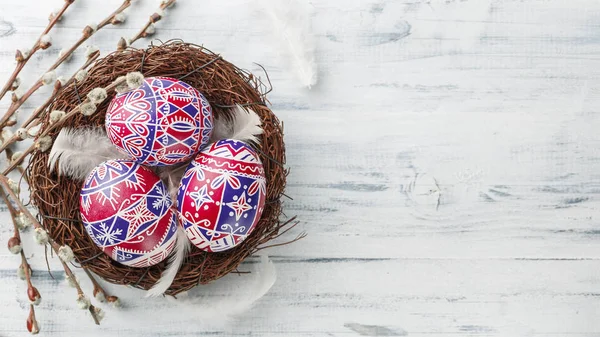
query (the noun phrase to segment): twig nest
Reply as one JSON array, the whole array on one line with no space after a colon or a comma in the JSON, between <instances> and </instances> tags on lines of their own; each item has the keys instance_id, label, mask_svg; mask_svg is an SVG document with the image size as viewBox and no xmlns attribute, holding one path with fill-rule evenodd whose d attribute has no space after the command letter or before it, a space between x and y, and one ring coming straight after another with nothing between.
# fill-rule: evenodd
<instances>
[{"instance_id":1,"label":"twig nest","mask_svg":"<svg viewBox=\"0 0 600 337\"><path fill-rule=\"evenodd\" d=\"M78 94L85 94L96 88L105 88L122 76L126 76L127 84L139 89L145 77L167 76L184 81L203 94L209 103L216 118L229 118L233 107L237 104L247 106L257 113L261 120L264 134L260 136L256 151L263 165L266 181L264 210L252 233L235 247L225 252L207 253L194 246L167 293L173 295L215 280L236 269L243 260L277 235L285 224L279 221L281 210L281 198L286 182L285 153L282 127L276 116L270 111L265 102L263 93L269 91L269 85L258 82L258 76L252 76L203 47L179 42L172 42L157 46L152 46L145 50L130 48L112 54L95 62L84 81L77 82L77 88L72 84L63 88L49 109L69 112L79 107ZM78 261L87 261L85 267L108 282L149 290L156 282L167 265L165 261L146 268L131 268L116 262L102 251L86 233L79 211L79 197L83 182L64 178L48 168L48 152L37 152L32 153L29 169L32 202L39 210L39 215L54 240L62 245L78 248L73 252ZM85 117L82 113L71 114L61 122L64 127L76 128L105 126L106 113L114 93L108 92L109 97L97 105L95 113ZM65 220L56 219L70 219L71 231L60 230L65 227ZM42 131L48 130L51 124L48 118L42 125ZM51 130L48 135L54 139L60 130ZM130 73L141 72L135 80Z\"/></svg>"}]
</instances>

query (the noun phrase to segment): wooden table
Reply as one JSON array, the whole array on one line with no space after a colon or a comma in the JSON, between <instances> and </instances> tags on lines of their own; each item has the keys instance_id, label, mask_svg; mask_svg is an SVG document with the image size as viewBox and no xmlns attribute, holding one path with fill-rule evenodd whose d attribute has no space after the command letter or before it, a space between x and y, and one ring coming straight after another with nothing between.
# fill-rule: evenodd
<instances>
[{"instance_id":1,"label":"wooden table","mask_svg":"<svg viewBox=\"0 0 600 337\"><path fill-rule=\"evenodd\" d=\"M238 65L260 74L256 61L267 68L274 86L270 99L277 114L285 121L289 176L285 214L298 216L302 223L281 240L288 240L305 230L309 236L299 243L267 250L279 271L275 287L250 310L224 327L211 327L212 319L164 299L145 300L141 291L109 286L125 303L121 310L104 307L108 316L98 328L86 312L75 308L75 291L64 285L57 258L51 259L54 280L45 271L44 252L29 239L25 244L43 300L37 312L44 336L378 336L600 336L600 135L600 3L596 0L422 0L347 0L313 1L313 30L317 39L318 85L311 90L303 89L291 72L285 52L272 35L270 23L253 0L182 0L158 26L157 39L179 38L207 46ZM9 77L15 48L29 45L42 29L49 12L62 3L58 0L0 0L0 80ZM97 21L118 6L119 0L78 1L53 34L54 46L35 57L22 79L29 84L54 60L61 47L77 39L84 24ZM3 249L0 255L0 336L23 336L28 306L24 283L15 277L19 259ZM146 0L132 6L126 25L101 31L92 40L104 53L114 50L119 36L133 36L159 2ZM210 301L239 286L248 275L231 275L216 285L201 289ZM6 242L12 233L5 207L0 228L0 242ZM26 115L42 101L46 88L21 111ZM70 74L83 58L82 52L59 73ZM0 105L5 110L9 102L5 99Z\"/></svg>"}]
</instances>

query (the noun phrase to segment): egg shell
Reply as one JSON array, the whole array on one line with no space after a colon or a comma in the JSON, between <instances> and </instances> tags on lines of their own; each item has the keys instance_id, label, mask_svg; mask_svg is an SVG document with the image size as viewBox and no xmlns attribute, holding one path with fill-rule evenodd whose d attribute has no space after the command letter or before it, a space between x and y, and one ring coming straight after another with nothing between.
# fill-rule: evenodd
<instances>
[{"instance_id":1,"label":"egg shell","mask_svg":"<svg viewBox=\"0 0 600 337\"><path fill-rule=\"evenodd\" d=\"M164 77L150 77L144 79L143 85L136 89L115 96L108 107L105 120L105 126L110 140L116 147L136 161L149 166L162 166L178 164L191 159L199 150L201 146L208 143L213 127L213 119L211 107L205 97L197 90L185 82L176 79Z\"/></svg>"},{"instance_id":2,"label":"egg shell","mask_svg":"<svg viewBox=\"0 0 600 337\"><path fill-rule=\"evenodd\" d=\"M247 238L260 219L264 208L266 189L266 182L263 165L255 151L248 145L240 141L225 139L212 144L198 154L186 170L179 187L178 194L178 202L179 218L190 241L199 248L208 252L219 252L233 248Z\"/></svg>"},{"instance_id":3,"label":"egg shell","mask_svg":"<svg viewBox=\"0 0 600 337\"><path fill-rule=\"evenodd\" d=\"M173 208L173 204L165 185L155 173L131 160L110 160L100 164L87 176L80 194L80 210L85 229L95 244L114 260L122 264L133 267L146 267L154 265L164 260L174 248L177 228L176 213Z\"/></svg>"}]
</instances>

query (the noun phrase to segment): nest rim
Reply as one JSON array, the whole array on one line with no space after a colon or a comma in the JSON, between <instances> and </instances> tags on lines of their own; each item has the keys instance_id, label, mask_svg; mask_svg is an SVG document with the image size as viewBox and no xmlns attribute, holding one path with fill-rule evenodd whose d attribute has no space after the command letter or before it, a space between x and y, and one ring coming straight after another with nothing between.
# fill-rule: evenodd
<instances>
[{"instance_id":1,"label":"nest rim","mask_svg":"<svg viewBox=\"0 0 600 337\"><path fill-rule=\"evenodd\" d=\"M151 44L147 49L130 48L112 53L94 62L88 69L88 76L81 82L75 81L63 89L48 108L48 112L54 110L69 111L78 106L88 92L97 87L105 87L121 76L134 71L142 72L145 77L158 76L170 77L182 80L199 90L208 100L216 117L229 117L229 109L238 104L252 108L261 118L264 132L256 149L264 166L267 183L266 203L261 218L251 234L239 245L227 251L218 253L207 253L194 246L165 295L175 295L201 284L206 284L218 279L237 269L244 259L263 248L265 243L279 236L280 230L294 220L280 221L284 192L288 171L285 167L285 146L283 138L283 125L267 105L266 96L272 89L268 75L266 86L259 78L227 61L217 54L202 46L177 40L172 40L158 45ZM32 156L27 169L30 182L31 202L38 210L38 219L53 240L59 244L71 246L78 265L91 271L109 283L126 285L145 290L150 289L159 279L168 259L153 266L144 268L128 267L113 260L94 244L84 228L79 211L79 193L82 183L50 172L48 166L48 152L36 151ZM64 121L62 127L104 126L104 119L110 98L97 106L97 112L91 116L76 115ZM41 132L50 126L49 112L41 124ZM49 133L54 140L61 128Z\"/></svg>"}]
</instances>

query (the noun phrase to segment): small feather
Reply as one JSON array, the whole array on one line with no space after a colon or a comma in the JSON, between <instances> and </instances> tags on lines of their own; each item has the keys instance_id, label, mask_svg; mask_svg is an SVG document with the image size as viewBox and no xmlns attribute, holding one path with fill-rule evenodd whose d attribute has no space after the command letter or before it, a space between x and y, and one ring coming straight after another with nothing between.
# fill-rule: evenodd
<instances>
[{"instance_id":1,"label":"small feather","mask_svg":"<svg viewBox=\"0 0 600 337\"><path fill-rule=\"evenodd\" d=\"M274 31L279 37L289 54L291 66L296 71L296 75L303 85L309 89L317 83L317 65L315 61L315 46L313 33L311 31L310 8L308 2L301 0L259 0L272 22Z\"/></svg>"},{"instance_id":2,"label":"small feather","mask_svg":"<svg viewBox=\"0 0 600 337\"><path fill-rule=\"evenodd\" d=\"M189 165L189 161L181 165L157 167L156 166L155 171L166 185L169 193L173 201L177 200L177 192L182 178L186 170Z\"/></svg>"},{"instance_id":3,"label":"small feather","mask_svg":"<svg viewBox=\"0 0 600 337\"><path fill-rule=\"evenodd\" d=\"M238 276L234 275L211 284L191 290L185 293L178 295L176 299L168 299L174 301L182 307L188 307L198 317L202 317L204 321L216 326L224 326L237 316L241 315L251 309L257 301L263 297L272 287L276 283L277 275L276 269L272 261L266 255L262 255L256 267L250 274ZM202 293L208 294L204 297Z\"/></svg>"},{"instance_id":4,"label":"small feather","mask_svg":"<svg viewBox=\"0 0 600 337\"><path fill-rule=\"evenodd\" d=\"M114 159L127 158L124 154L120 153L110 141L102 127L96 128L64 128L59 134L54 142L49 157L48 164L51 173L56 167L58 174L77 180L84 180L91 171L98 165L104 161Z\"/></svg>"},{"instance_id":5,"label":"small feather","mask_svg":"<svg viewBox=\"0 0 600 337\"><path fill-rule=\"evenodd\" d=\"M231 110L231 119L229 120L225 117L215 119L215 125L212 137L213 141L224 139L232 139L250 143L258 144L259 142L258 136L263 133L262 122L257 113L250 109L246 109L239 105Z\"/></svg>"},{"instance_id":6,"label":"small feather","mask_svg":"<svg viewBox=\"0 0 600 337\"><path fill-rule=\"evenodd\" d=\"M173 282L180 268L188 254L191 248L191 243L186 234L182 226L178 226L175 249L173 251L170 256L167 267L162 273L160 278L147 293L145 297L156 297L165 293Z\"/></svg>"}]
</instances>

